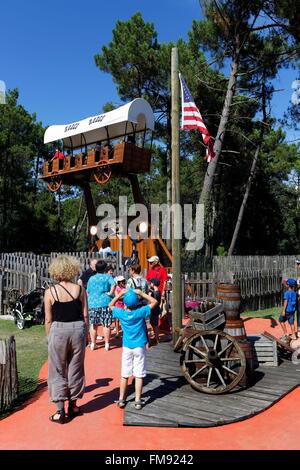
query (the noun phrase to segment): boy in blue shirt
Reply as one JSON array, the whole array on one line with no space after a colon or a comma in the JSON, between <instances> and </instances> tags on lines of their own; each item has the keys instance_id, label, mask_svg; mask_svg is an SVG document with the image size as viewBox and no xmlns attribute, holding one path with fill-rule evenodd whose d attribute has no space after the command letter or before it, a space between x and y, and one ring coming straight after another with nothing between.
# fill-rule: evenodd
<instances>
[{"instance_id":1,"label":"boy in blue shirt","mask_svg":"<svg viewBox=\"0 0 300 470\"><path fill-rule=\"evenodd\" d=\"M296 329L294 321L294 315L296 310L297 304L297 298L295 290L296 284L295 279L289 278L287 281L288 290L284 293L284 302L282 314L280 315L279 319L284 335L281 339L285 341L290 339L287 333L287 329L285 324L286 320L289 323L293 339L296 339L297 337Z\"/></svg>"},{"instance_id":2,"label":"boy in blue shirt","mask_svg":"<svg viewBox=\"0 0 300 470\"><path fill-rule=\"evenodd\" d=\"M148 341L146 329L145 319L149 317L151 310L157 305L157 301L152 297L146 294L139 289L129 289L121 292L110 302L109 307L112 309L113 317L120 320L123 332L123 342L122 361L119 399L116 404L121 408L124 408L126 404L125 400L128 382L128 378L133 375L135 378L135 409L142 409L141 397L142 393L143 379L146 375L145 363L146 355L146 345ZM139 300L139 296L148 301L148 305L137 307ZM124 308L118 308L114 306L123 296Z\"/></svg>"}]
</instances>

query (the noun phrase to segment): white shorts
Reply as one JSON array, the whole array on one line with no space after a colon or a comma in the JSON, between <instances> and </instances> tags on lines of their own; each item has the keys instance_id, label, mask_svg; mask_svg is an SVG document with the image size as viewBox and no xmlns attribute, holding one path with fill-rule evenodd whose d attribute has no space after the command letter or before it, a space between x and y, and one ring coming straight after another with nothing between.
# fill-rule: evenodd
<instances>
[{"instance_id":1,"label":"white shorts","mask_svg":"<svg viewBox=\"0 0 300 470\"><path fill-rule=\"evenodd\" d=\"M122 357L122 361L121 376L127 378L133 375L133 376L138 378L142 378L146 376L146 346L142 347L131 348L123 347Z\"/></svg>"}]
</instances>

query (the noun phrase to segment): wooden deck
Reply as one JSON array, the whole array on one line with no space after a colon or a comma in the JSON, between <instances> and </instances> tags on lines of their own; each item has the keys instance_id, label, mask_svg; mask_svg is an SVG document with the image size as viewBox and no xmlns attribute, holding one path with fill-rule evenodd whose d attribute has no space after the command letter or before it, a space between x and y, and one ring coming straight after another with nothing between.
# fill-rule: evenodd
<instances>
[{"instance_id":1,"label":"wooden deck","mask_svg":"<svg viewBox=\"0 0 300 470\"><path fill-rule=\"evenodd\" d=\"M246 389L237 388L233 392L223 395L214 396L194 391L182 376L179 363L181 354L173 352L172 343L168 342L153 347L148 351L147 364L148 373L143 390L143 398L146 405L140 410L135 410L133 403L134 397L132 386L129 391L130 393L124 415L124 425L169 427L209 427L227 424L248 418L268 408L300 384L300 366L293 365L291 360L281 360L279 367L261 367L255 371L251 385Z\"/></svg>"}]
</instances>

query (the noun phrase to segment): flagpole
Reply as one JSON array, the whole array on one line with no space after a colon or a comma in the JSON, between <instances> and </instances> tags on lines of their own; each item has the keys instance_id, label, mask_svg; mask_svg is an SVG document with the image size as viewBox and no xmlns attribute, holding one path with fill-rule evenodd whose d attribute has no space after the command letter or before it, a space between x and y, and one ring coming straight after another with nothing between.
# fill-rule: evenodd
<instances>
[{"instance_id":1,"label":"flagpole","mask_svg":"<svg viewBox=\"0 0 300 470\"><path fill-rule=\"evenodd\" d=\"M180 203L179 161L179 87L178 64L178 53L177 48L172 48L171 63L171 88L172 96L171 119L171 137L172 141L171 145L172 155L172 204L173 208L172 215L172 251L173 261L172 266L173 270L172 285L173 302L172 303L172 330L173 344L177 341L179 334L179 330L182 325L182 288L181 265L181 239L175 238L176 234L176 227L180 227L182 223L179 210L175 209Z\"/></svg>"}]
</instances>

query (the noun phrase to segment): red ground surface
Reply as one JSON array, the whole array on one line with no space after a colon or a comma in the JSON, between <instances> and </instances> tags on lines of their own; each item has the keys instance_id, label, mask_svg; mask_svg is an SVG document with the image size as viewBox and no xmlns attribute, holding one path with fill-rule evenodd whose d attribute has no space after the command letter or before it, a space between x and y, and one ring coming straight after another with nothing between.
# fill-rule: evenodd
<instances>
[{"instance_id":1,"label":"red ground surface","mask_svg":"<svg viewBox=\"0 0 300 470\"><path fill-rule=\"evenodd\" d=\"M297 430L300 425L300 387L296 389L267 410L247 420L232 424L213 428L191 428L185 429L165 428L127 427L122 425L123 411L117 408L114 402L118 395L121 347L116 341L111 350L106 352L102 346L94 351L87 350L86 359L86 378L87 390L81 402L84 411L83 415L64 425L51 423L48 419L49 414L54 412L54 408L49 402L46 384L47 364L43 366L40 373L41 388L28 403L0 422L0 449L103 449L107 450L144 449L156 450L163 449L198 449L300 449L298 432L289 433L286 440L287 429ZM252 319L245 322L248 335L266 330L280 334L279 327L273 328L269 319Z\"/></svg>"}]
</instances>

